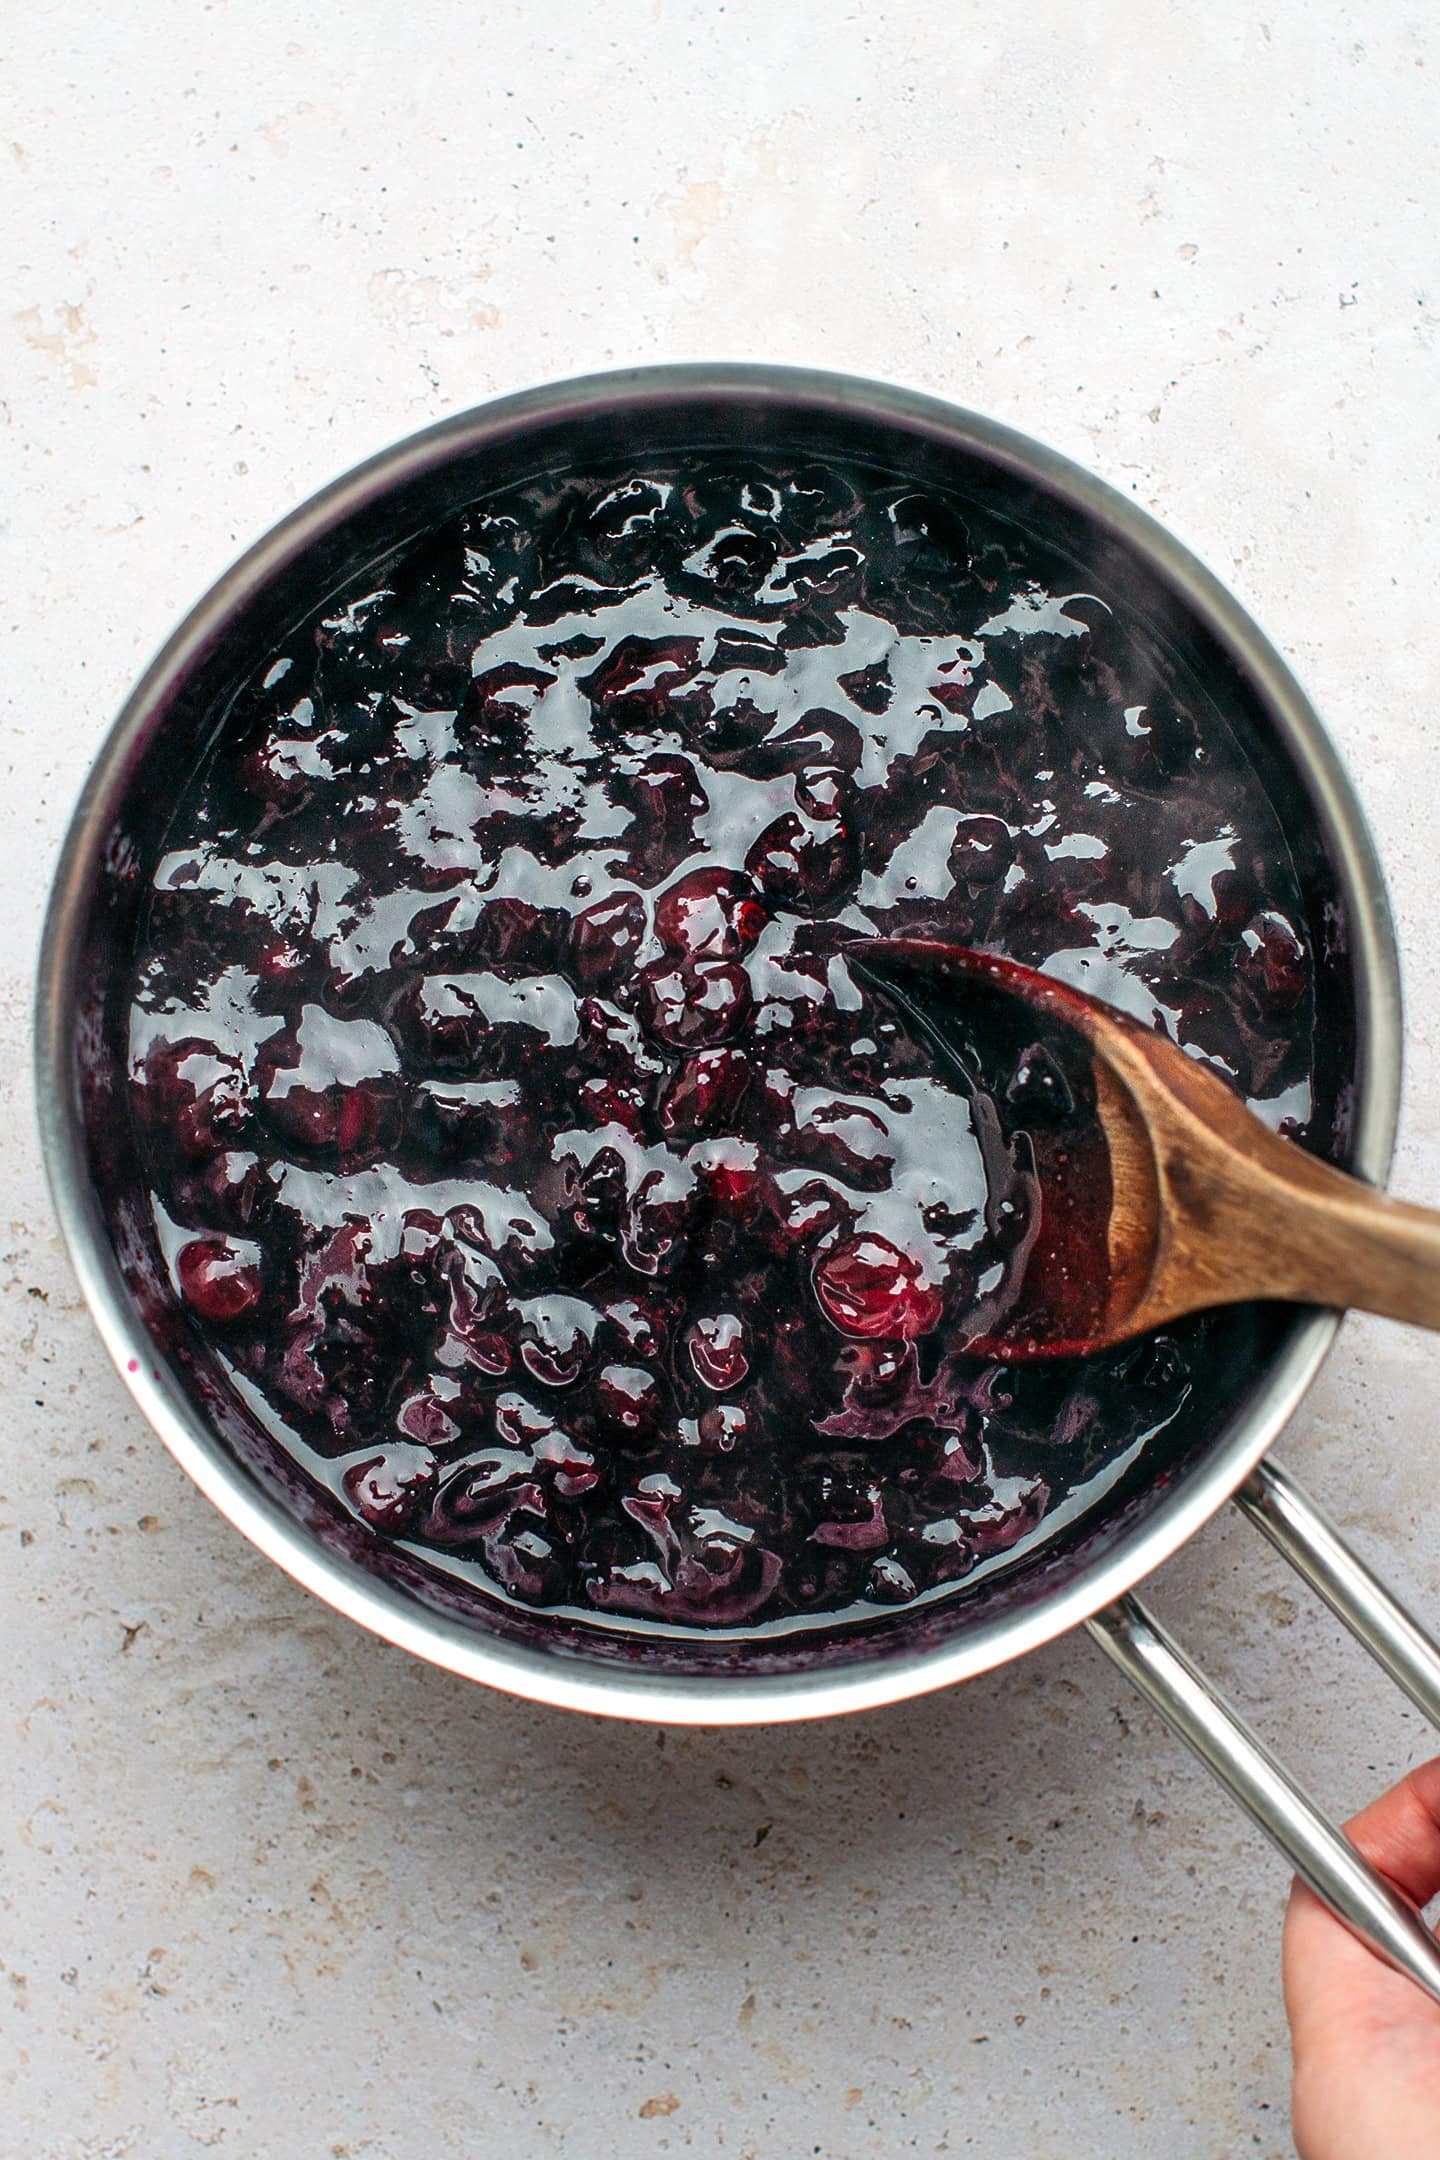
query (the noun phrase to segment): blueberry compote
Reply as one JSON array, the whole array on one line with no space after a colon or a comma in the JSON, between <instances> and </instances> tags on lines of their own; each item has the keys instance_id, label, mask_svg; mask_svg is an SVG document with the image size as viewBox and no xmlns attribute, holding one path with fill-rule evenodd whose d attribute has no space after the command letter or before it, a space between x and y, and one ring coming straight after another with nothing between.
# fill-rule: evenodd
<instances>
[{"instance_id":1,"label":"blueberry compote","mask_svg":"<svg viewBox=\"0 0 1440 2160\"><path fill-rule=\"evenodd\" d=\"M1291 1131L1310 1116L1311 971L1294 872L1263 788L1221 722L1146 627L1017 528L873 472L696 457L643 469L552 479L491 498L415 542L303 624L240 691L167 836L136 961L132 1097L159 1237L179 1296L270 1435L374 1533L485 1593L625 1627L742 1631L871 1617L1004 1563L1085 1506L1182 1407L1205 1323L1087 1362L1009 1369L958 1353L963 1321L1023 1254L1036 1197L1024 1174L1028 1135L1084 1113L1062 1051L973 1016L963 1069L942 1069L924 1032L849 964L848 949L879 930L984 945L1100 993L1168 1031Z\"/></svg>"}]
</instances>

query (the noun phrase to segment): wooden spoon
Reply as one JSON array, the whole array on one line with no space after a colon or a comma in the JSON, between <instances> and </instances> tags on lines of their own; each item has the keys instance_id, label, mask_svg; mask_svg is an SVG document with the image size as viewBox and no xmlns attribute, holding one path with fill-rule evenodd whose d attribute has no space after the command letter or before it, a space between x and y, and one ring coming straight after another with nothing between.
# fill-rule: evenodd
<instances>
[{"instance_id":1,"label":"wooden spoon","mask_svg":"<svg viewBox=\"0 0 1440 2160\"><path fill-rule=\"evenodd\" d=\"M898 938L868 940L846 952L850 964L893 998L955 1067L977 1110L994 1121L994 1104L982 1103L953 1024L982 986L1012 994L1049 1030L1070 1029L1087 1046L1095 1109L1070 1130L1032 1135L1026 1234L1001 1292L976 1308L975 1330L963 1343L974 1353L1016 1360L1095 1352L1200 1309L1263 1298L1356 1308L1440 1329L1440 1213L1393 1200L1272 1132L1218 1077L1165 1038L1069 986L1006 959L939 942Z\"/></svg>"}]
</instances>

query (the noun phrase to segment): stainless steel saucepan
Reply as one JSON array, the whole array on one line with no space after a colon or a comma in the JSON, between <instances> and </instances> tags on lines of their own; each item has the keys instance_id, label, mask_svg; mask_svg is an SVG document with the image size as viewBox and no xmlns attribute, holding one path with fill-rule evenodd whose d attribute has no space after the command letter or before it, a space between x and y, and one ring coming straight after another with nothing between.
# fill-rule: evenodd
<instances>
[{"instance_id":1,"label":"stainless steel saucepan","mask_svg":"<svg viewBox=\"0 0 1440 2160\"><path fill-rule=\"evenodd\" d=\"M1313 1310L1225 1316L1216 1325L1206 1399L1193 1400L1164 1446L1084 1516L1007 1573L855 1632L777 1638L761 1647L631 1637L471 1600L416 1562L377 1550L273 1448L181 1315L157 1251L126 1111L127 953L168 814L244 674L325 597L404 540L497 486L571 466L710 446L849 458L968 496L1059 546L1106 591L1117 589L1171 645L1245 743L1275 803L1305 890L1317 968L1317 1100L1331 1155L1376 1182L1388 1171L1400 1089L1401 1018L1395 945L1376 857L1355 798L1311 706L1273 647L1201 563L1130 502L1048 449L988 420L919 395L840 376L768 367L692 366L595 376L496 401L405 441L333 484L264 538L202 600L151 666L115 723L86 785L59 866L44 939L38 1005L38 1103L48 1172L72 1259L108 1350L141 1408L194 1481L262 1551L341 1612L434 1664L523 1696L591 1713L706 1726L805 1719L874 1707L968 1679L1083 1624L1340 1917L1440 2001L1440 1954L1414 1913L1360 1857L1144 1609L1133 1589L1232 1497L1429 1717L1440 1724L1440 1652L1268 1454L1332 1344L1339 1316Z\"/></svg>"}]
</instances>

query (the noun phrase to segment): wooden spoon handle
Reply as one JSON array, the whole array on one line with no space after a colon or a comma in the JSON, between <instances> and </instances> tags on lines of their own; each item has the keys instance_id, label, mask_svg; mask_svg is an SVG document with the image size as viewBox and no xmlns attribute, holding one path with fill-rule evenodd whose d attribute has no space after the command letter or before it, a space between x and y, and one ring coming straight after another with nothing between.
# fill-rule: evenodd
<instances>
[{"instance_id":1,"label":"wooden spoon handle","mask_svg":"<svg viewBox=\"0 0 1440 2160\"><path fill-rule=\"evenodd\" d=\"M1338 1307L1352 1307L1440 1331L1440 1211L1423 1208L1376 1190L1331 1167L1303 1157L1306 1167L1298 1177L1288 1162L1283 1192L1275 1193L1277 1208L1268 1254L1256 1254L1262 1279L1269 1275L1273 1286L1256 1294L1293 1298ZM1274 1178L1273 1158L1266 1166L1267 1177Z\"/></svg>"},{"instance_id":2,"label":"wooden spoon handle","mask_svg":"<svg viewBox=\"0 0 1440 2160\"><path fill-rule=\"evenodd\" d=\"M1440 1331L1440 1213L1393 1198L1277 1137L1231 1095L1222 1104L1217 1097L1206 1103L1206 1119L1178 1118L1159 1139L1156 1157L1164 1199L1160 1245L1150 1282L1132 1318L1134 1326L1152 1326L1208 1305L1269 1298L1360 1309Z\"/></svg>"},{"instance_id":3,"label":"wooden spoon handle","mask_svg":"<svg viewBox=\"0 0 1440 2160\"><path fill-rule=\"evenodd\" d=\"M1131 1320L1134 1326L1151 1326L1209 1305L1268 1298L1361 1309L1440 1331L1440 1213L1390 1197L1273 1133L1225 1084L1162 1039L1127 1030L1106 1047L1134 1084L1149 1077L1146 1105L1160 1235L1153 1272Z\"/></svg>"}]
</instances>

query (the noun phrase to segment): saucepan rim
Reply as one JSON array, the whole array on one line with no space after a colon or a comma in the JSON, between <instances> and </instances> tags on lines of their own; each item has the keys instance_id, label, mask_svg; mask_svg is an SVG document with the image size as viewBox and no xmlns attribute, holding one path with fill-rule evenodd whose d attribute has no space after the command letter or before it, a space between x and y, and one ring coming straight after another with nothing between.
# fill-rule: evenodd
<instances>
[{"instance_id":1,"label":"saucepan rim","mask_svg":"<svg viewBox=\"0 0 1440 2160\"><path fill-rule=\"evenodd\" d=\"M696 363L594 374L503 397L448 419L387 449L321 490L250 548L195 606L146 671L114 723L84 786L60 857L42 940L36 1015L37 1108L44 1160L69 1255L107 1351L137 1404L184 1470L239 1531L303 1586L370 1631L447 1670L537 1702L611 1716L674 1724L731 1725L793 1721L877 1707L964 1680L1037 1647L1083 1622L1146 1577L1196 1532L1249 1474L1294 1412L1334 1339L1339 1316L1318 1311L1300 1316L1237 1414L1145 1516L1031 1607L979 1618L954 1641L897 1647L835 1667L778 1674L676 1675L594 1661L482 1634L459 1617L430 1609L319 1541L238 1463L167 1366L125 1285L89 1172L75 1048L77 972L85 917L137 748L187 677L246 604L321 538L363 510L442 465L546 424L689 402L743 400L888 424L983 458L1069 504L1148 565L1226 653L1259 700L1304 779L1348 919L1357 1035L1352 1166L1377 1183L1387 1175L1399 1109L1402 1032L1398 953L1376 851L1354 792L1311 704L1285 662L1233 595L1185 546L1129 498L1047 446L993 420L915 391L839 374L778 366Z\"/></svg>"}]
</instances>

